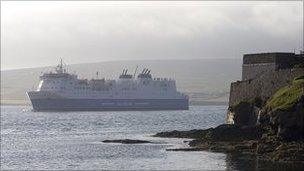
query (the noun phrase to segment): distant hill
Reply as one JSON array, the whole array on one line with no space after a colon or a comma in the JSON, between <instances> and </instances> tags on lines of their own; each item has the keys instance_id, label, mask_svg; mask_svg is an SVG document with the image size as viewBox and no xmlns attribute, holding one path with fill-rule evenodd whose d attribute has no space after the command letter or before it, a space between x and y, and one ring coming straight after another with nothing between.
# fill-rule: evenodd
<instances>
[{"instance_id":1,"label":"distant hill","mask_svg":"<svg viewBox=\"0 0 304 171\"><path fill-rule=\"evenodd\" d=\"M139 72L144 68L151 68L151 72L154 77L167 77L176 79L178 90L190 95L193 104L208 103L222 103L228 101L228 94L231 82L240 78L241 64L241 59L202 59L200 60L146 60L142 61L138 60L134 61L116 61L93 63L88 63L68 65L68 71L73 73L74 72L79 75L80 78L91 78L96 77L95 73L98 71L100 77L111 78L117 78L122 71L123 68L127 68L129 72L133 73L137 65L139 67L138 72ZM28 102L25 92L33 87L37 87L40 76L42 72L51 71L54 67L43 67L39 68L22 69L1 71L1 103L13 103Z\"/></svg>"}]
</instances>

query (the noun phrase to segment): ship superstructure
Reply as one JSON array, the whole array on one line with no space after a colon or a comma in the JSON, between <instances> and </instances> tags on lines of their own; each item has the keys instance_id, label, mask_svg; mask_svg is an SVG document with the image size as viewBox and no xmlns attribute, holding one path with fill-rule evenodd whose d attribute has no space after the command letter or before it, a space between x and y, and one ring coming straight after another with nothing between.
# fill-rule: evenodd
<instances>
[{"instance_id":1,"label":"ship superstructure","mask_svg":"<svg viewBox=\"0 0 304 171\"><path fill-rule=\"evenodd\" d=\"M68 73L61 62L56 68L54 72L45 73L40 77L40 81L37 90L27 92L28 95L32 103L33 109L37 111L46 110L129 110L187 110L189 101L187 96L177 91L175 81L176 80L164 78L153 78L149 69L144 69L137 76L134 74L129 74L127 69L125 68L117 80L105 79L93 79L89 80L85 79L79 79L77 75Z\"/></svg>"}]
</instances>

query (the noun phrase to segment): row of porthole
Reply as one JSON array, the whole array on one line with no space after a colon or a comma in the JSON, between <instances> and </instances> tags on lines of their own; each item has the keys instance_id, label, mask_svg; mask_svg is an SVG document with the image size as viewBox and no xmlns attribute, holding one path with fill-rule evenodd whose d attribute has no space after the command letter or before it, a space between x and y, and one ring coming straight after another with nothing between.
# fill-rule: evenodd
<instances>
[{"instance_id":1,"label":"row of porthole","mask_svg":"<svg viewBox=\"0 0 304 171\"><path fill-rule=\"evenodd\" d=\"M161 86L162 86L166 87L171 85L164 83L166 84L160 84L160 85ZM149 83L149 81L143 81L144 86L145 85L148 85ZM154 86L159 85L157 83L153 83Z\"/></svg>"},{"instance_id":2,"label":"row of porthole","mask_svg":"<svg viewBox=\"0 0 304 171\"><path fill-rule=\"evenodd\" d=\"M74 89L80 89L84 90L87 89L91 89L88 87L74 87Z\"/></svg>"}]
</instances>

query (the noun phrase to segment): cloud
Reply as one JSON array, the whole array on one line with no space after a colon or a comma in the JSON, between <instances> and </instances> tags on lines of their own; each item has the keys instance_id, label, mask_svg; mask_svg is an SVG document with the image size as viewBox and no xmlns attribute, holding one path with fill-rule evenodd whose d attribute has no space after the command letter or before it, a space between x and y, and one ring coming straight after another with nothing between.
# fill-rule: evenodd
<instances>
[{"instance_id":1,"label":"cloud","mask_svg":"<svg viewBox=\"0 0 304 171\"><path fill-rule=\"evenodd\" d=\"M42 66L56 63L58 58L62 57L69 63L90 62L112 60L155 59L219 58L239 58L245 53L267 51L288 51L299 50L303 42L303 2L299 1L287 2L254 2L250 1L244 2L211 2L207 1L199 2L102 2L95 1L89 2L60 2L56 1L50 2L7 2L2 2L1 21L1 45L2 69L24 67Z\"/></svg>"}]
</instances>

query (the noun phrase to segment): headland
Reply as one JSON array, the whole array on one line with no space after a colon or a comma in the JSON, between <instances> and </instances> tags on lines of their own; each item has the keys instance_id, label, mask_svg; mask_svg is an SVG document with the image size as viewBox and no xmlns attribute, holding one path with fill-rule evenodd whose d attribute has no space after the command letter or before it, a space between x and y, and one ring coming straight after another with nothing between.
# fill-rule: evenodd
<instances>
[{"instance_id":1,"label":"headland","mask_svg":"<svg viewBox=\"0 0 304 171\"><path fill-rule=\"evenodd\" d=\"M188 143L191 148L175 149L169 149L172 151L183 151L206 150L216 152L255 154L260 161L268 161L304 164L304 53L297 54L293 53L281 53L276 52L272 53L246 54L243 57L242 74L242 80L231 83L229 102L226 123L215 128L211 128L203 130L177 131L162 132L155 135L157 137L188 138L194 139Z\"/></svg>"}]
</instances>

